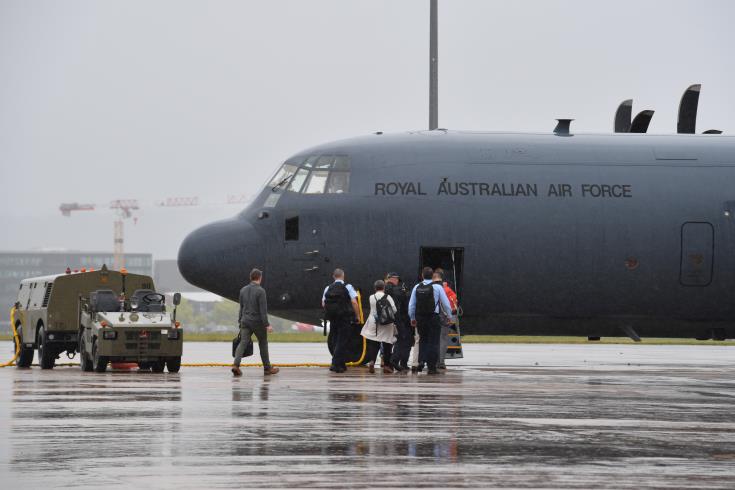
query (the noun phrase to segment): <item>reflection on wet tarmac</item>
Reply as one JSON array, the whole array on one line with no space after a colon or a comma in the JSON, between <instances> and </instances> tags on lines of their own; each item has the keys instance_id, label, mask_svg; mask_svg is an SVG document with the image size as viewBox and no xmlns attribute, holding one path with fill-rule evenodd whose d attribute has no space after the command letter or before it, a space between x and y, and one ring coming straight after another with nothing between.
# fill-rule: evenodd
<instances>
[{"instance_id":1,"label":"reflection on wet tarmac","mask_svg":"<svg viewBox=\"0 0 735 490\"><path fill-rule=\"evenodd\" d=\"M735 487L735 368L735 350L717 353L711 362L692 363L684 354L636 369L621 361L613 351L599 351L595 363L575 361L561 367L531 367L541 354L529 348L530 361L509 366L463 365L437 377L370 374L358 368L339 376L314 368L285 369L275 377L264 377L258 368L246 369L243 378L232 378L226 368L189 368L176 375L145 373L83 373L77 368L60 368L53 371L0 369L0 381L8 394L0 404L0 477L13 488L41 488L59 486L78 488L122 487L209 488L258 487L555 487L560 488Z\"/></svg>"}]
</instances>

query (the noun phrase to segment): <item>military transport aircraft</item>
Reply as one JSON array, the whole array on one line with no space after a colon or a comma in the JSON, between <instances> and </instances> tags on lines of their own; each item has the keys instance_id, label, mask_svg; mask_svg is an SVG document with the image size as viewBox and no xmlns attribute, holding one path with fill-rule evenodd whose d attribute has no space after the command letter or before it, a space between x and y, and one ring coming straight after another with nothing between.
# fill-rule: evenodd
<instances>
[{"instance_id":1,"label":"military transport aircraft","mask_svg":"<svg viewBox=\"0 0 735 490\"><path fill-rule=\"evenodd\" d=\"M345 268L348 281L368 293L374 280L393 269L415 283L421 266L442 266L457 289L463 311L462 332L482 333L602 336L735 338L735 138L716 133L695 134L699 85L688 88L681 100L677 135L645 134L653 111L644 111L632 119L631 101L623 102L615 115L614 134L575 134L568 120L560 120L553 132L534 134L436 129L435 108L430 112L431 130L392 134L378 133L316 146L288 158L252 203L236 217L204 226L190 234L181 245L178 261L181 273L191 283L235 301L251 267L264 268L269 307L274 315L315 324L322 316L320 296L335 267Z\"/></svg>"}]
</instances>

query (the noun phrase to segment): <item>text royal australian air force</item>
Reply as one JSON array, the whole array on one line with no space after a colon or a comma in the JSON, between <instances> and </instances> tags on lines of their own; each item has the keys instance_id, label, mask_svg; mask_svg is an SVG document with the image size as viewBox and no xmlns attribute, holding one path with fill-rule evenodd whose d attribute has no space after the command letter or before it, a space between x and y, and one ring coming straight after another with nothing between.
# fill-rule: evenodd
<instances>
[{"instance_id":1,"label":"text royal australian air force","mask_svg":"<svg viewBox=\"0 0 735 490\"><path fill-rule=\"evenodd\" d=\"M631 184L609 183L587 183L577 184L557 183L545 184L517 182L472 182L452 181L447 178L434 185L421 182L375 182L374 187L374 195L387 196L426 196L430 195L443 196L480 196L506 198L511 197L522 197L537 198L541 197L558 198L571 198L575 197L590 198L633 198L633 189Z\"/></svg>"}]
</instances>

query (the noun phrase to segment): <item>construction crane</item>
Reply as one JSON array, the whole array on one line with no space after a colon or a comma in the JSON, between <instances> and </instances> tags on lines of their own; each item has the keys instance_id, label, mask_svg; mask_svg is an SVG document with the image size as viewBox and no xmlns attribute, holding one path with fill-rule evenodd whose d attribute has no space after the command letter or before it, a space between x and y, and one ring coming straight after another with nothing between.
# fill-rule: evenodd
<instances>
[{"instance_id":1,"label":"construction crane","mask_svg":"<svg viewBox=\"0 0 735 490\"><path fill-rule=\"evenodd\" d=\"M114 256L113 262L115 270L120 270L125 267L124 246L124 220L133 217L133 211L138 211L140 207L137 200L132 199L126 200L112 200L108 208L115 210L116 218L114 222L113 252Z\"/></svg>"},{"instance_id":2,"label":"construction crane","mask_svg":"<svg viewBox=\"0 0 735 490\"><path fill-rule=\"evenodd\" d=\"M119 270L125 267L124 242L124 221L131 218L137 220L133 214L141 209L141 205L137 199L117 199L110 202L107 208L113 210L115 214L115 219L113 223L113 239L114 269ZM156 206L162 207L198 206L200 203L199 197L171 197L156 202ZM59 208L63 216L70 217L72 212L77 211L94 211L98 207L94 204L80 204L75 202L73 203L62 203Z\"/></svg>"},{"instance_id":3,"label":"construction crane","mask_svg":"<svg viewBox=\"0 0 735 490\"><path fill-rule=\"evenodd\" d=\"M91 211L95 210L95 204L80 204L75 202L73 203L62 203L59 208L63 216L70 217L72 211Z\"/></svg>"}]
</instances>

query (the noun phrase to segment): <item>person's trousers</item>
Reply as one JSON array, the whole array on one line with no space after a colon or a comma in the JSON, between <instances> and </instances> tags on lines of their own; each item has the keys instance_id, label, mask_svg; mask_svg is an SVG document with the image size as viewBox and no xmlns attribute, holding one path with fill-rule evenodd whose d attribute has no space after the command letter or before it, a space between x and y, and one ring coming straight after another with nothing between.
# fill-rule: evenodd
<instances>
[{"instance_id":1,"label":"person's trousers","mask_svg":"<svg viewBox=\"0 0 735 490\"><path fill-rule=\"evenodd\" d=\"M349 338L349 330L351 325L351 321L348 317L347 318L339 319L330 320L330 329L334 338L334 347L331 366L334 368L346 369L346 360Z\"/></svg>"},{"instance_id":2,"label":"person's trousers","mask_svg":"<svg viewBox=\"0 0 735 490\"><path fill-rule=\"evenodd\" d=\"M437 366L439 349L439 337L441 333L441 326L438 313L433 315L417 317L417 327L420 339L419 342L419 364L426 364L430 371L436 370Z\"/></svg>"},{"instance_id":3,"label":"person's trousers","mask_svg":"<svg viewBox=\"0 0 735 490\"><path fill-rule=\"evenodd\" d=\"M378 353L382 350L384 358L384 366L392 366L392 356L393 344L366 339L367 346L366 347L366 360L374 363L376 362Z\"/></svg>"},{"instance_id":4,"label":"person's trousers","mask_svg":"<svg viewBox=\"0 0 735 490\"><path fill-rule=\"evenodd\" d=\"M269 358L267 335L267 330L265 326L254 326L240 325L240 335L241 339L236 350L234 365L239 367L246 348L251 339L252 335L255 334L259 345L259 351L262 362L264 368L270 368L271 366Z\"/></svg>"},{"instance_id":5,"label":"person's trousers","mask_svg":"<svg viewBox=\"0 0 735 490\"><path fill-rule=\"evenodd\" d=\"M438 361L439 365L443 366L447 355L447 351L449 343L449 331L450 333L449 319L445 316L441 314L440 320L441 328L439 342Z\"/></svg>"},{"instance_id":6,"label":"person's trousers","mask_svg":"<svg viewBox=\"0 0 735 490\"><path fill-rule=\"evenodd\" d=\"M409 365L409 359L411 348L414 343L415 329L409 325L402 322L398 322L397 327L398 332L396 342L393 348L391 361L394 367L407 368Z\"/></svg>"}]
</instances>

